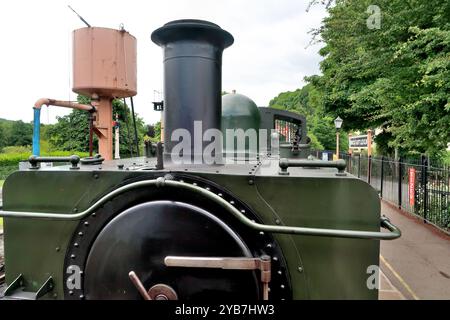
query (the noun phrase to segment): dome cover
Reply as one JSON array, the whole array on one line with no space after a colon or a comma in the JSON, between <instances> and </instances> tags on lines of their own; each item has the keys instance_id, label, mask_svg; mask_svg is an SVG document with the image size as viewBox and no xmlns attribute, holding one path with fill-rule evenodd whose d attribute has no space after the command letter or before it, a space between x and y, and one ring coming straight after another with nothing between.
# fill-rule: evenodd
<instances>
[{"instance_id":1,"label":"dome cover","mask_svg":"<svg viewBox=\"0 0 450 320\"><path fill-rule=\"evenodd\" d=\"M224 149L231 152L231 146L227 145L226 132L227 128L232 130L241 129L245 132L249 129L255 129L257 140L261 121L259 109L253 100L244 95L235 93L231 93L222 96L222 131L224 135ZM247 138L245 144L245 150L237 150L237 143L235 138L234 149L236 151L248 153L247 152L253 153L258 152L251 145ZM256 147L259 145L258 139Z\"/></svg>"}]
</instances>

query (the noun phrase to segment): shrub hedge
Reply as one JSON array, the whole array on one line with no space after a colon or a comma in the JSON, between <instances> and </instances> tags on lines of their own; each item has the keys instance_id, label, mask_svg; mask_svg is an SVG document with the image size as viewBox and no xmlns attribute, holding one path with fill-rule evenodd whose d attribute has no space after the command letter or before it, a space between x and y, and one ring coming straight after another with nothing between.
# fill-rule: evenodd
<instances>
[{"instance_id":1,"label":"shrub hedge","mask_svg":"<svg viewBox=\"0 0 450 320\"><path fill-rule=\"evenodd\" d=\"M18 170L20 161L26 160L30 157L31 153L27 152L25 153L0 153L0 180L4 180L8 175L17 170ZM56 156L54 157L69 156L75 154L81 157L87 157L89 153L83 152L59 151L54 151L52 152L46 152L41 155L46 156Z\"/></svg>"}]
</instances>

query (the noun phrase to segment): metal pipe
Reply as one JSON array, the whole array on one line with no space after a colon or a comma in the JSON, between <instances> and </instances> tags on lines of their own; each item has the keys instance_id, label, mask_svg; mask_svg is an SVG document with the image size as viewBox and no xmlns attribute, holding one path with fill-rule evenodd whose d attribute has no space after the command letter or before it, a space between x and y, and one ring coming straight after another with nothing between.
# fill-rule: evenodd
<instances>
[{"instance_id":1,"label":"metal pipe","mask_svg":"<svg viewBox=\"0 0 450 320\"><path fill-rule=\"evenodd\" d=\"M134 97L130 97L131 105L132 117L134 130L136 149L137 157L140 157L139 143L137 129L135 115L133 98Z\"/></svg>"},{"instance_id":2,"label":"metal pipe","mask_svg":"<svg viewBox=\"0 0 450 320\"><path fill-rule=\"evenodd\" d=\"M132 272L129 272L129 277L132 282L135 286L138 291L142 296L144 299L145 300L152 300L147 291L138 277L134 271L130 271Z\"/></svg>"},{"instance_id":3,"label":"metal pipe","mask_svg":"<svg viewBox=\"0 0 450 320\"><path fill-rule=\"evenodd\" d=\"M96 108L95 107L91 105L75 103L70 101L64 101L52 99L44 98L40 98L42 99L37 100L33 107L36 109L41 109L43 105L52 106L56 106L69 108L87 111L91 112L95 112Z\"/></svg>"},{"instance_id":4,"label":"metal pipe","mask_svg":"<svg viewBox=\"0 0 450 320\"><path fill-rule=\"evenodd\" d=\"M392 240L401 236L401 232L397 227L390 223L388 218L382 217L380 221L380 226L390 231L389 233L381 232L333 229L315 228L295 227L289 226L267 225L254 222L241 213L240 211L224 199L212 192L195 185L173 180L166 180L163 176L153 180L139 181L118 188L104 196L83 212L74 214L19 212L15 211L0 211L0 217L33 218L39 218L59 220L79 220L92 213L105 203L118 195L130 190L138 188L151 186L162 187L171 187L184 189L195 192L220 205L239 220L243 224L253 229L266 232L286 234L347 238L369 239L382 240Z\"/></svg>"},{"instance_id":5,"label":"metal pipe","mask_svg":"<svg viewBox=\"0 0 450 320\"><path fill-rule=\"evenodd\" d=\"M92 157L93 155L93 142L94 124L94 118L92 112L89 116L89 156Z\"/></svg>"},{"instance_id":6,"label":"metal pipe","mask_svg":"<svg viewBox=\"0 0 450 320\"><path fill-rule=\"evenodd\" d=\"M40 156L40 113L41 109L39 108L34 108L33 110L34 114L33 125L33 132L32 145L32 149L33 155Z\"/></svg>"},{"instance_id":7,"label":"metal pipe","mask_svg":"<svg viewBox=\"0 0 450 320\"><path fill-rule=\"evenodd\" d=\"M33 107L34 111L33 130L33 136L32 147L33 155L40 156L40 112L41 108L45 105L50 106L56 106L69 108L91 112L91 113L96 112L96 108L91 105L81 104L68 101L54 100L56 99L41 98L36 101Z\"/></svg>"},{"instance_id":8,"label":"metal pipe","mask_svg":"<svg viewBox=\"0 0 450 320\"><path fill-rule=\"evenodd\" d=\"M126 126L127 134L128 138L128 142L130 154L131 157L134 157L133 152L133 144L131 140L129 127L127 114L128 108L126 104L126 101L124 97L123 99L124 107L125 107L124 111L125 117L124 121Z\"/></svg>"}]
</instances>

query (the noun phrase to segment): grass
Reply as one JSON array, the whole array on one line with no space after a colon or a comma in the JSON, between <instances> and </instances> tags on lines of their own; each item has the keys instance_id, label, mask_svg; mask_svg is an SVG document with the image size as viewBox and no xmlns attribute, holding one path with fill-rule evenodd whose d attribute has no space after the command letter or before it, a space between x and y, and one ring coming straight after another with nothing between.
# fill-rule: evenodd
<instances>
[{"instance_id":1,"label":"grass","mask_svg":"<svg viewBox=\"0 0 450 320\"><path fill-rule=\"evenodd\" d=\"M0 229L4 228L3 227L3 220L4 219L0 218ZM2 188L4 181L5 180L0 180L0 188Z\"/></svg>"}]
</instances>

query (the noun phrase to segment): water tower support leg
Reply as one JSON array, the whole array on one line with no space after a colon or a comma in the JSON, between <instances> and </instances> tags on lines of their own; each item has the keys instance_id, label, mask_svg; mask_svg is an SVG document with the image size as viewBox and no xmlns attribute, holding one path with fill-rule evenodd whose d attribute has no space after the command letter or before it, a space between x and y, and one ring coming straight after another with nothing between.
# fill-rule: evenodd
<instances>
[{"instance_id":1,"label":"water tower support leg","mask_svg":"<svg viewBox=\"0 0 450 320\"><path fill-rule=\"evenodd\" d=\"M98 102L97 107L95 131L98 137L99 141L99 154L103 156L107 160L113 160L113 119L112 100L109 98L102 98Z\"/></svg>"}]
</instances>

